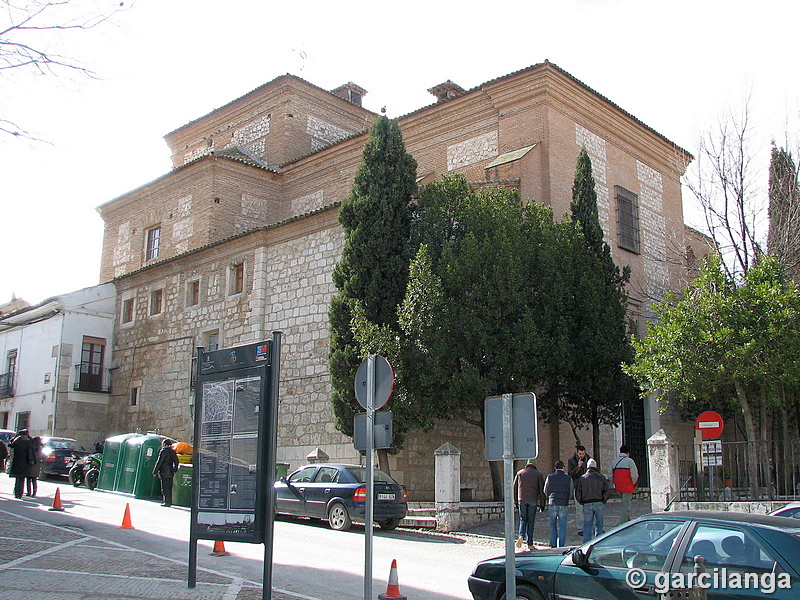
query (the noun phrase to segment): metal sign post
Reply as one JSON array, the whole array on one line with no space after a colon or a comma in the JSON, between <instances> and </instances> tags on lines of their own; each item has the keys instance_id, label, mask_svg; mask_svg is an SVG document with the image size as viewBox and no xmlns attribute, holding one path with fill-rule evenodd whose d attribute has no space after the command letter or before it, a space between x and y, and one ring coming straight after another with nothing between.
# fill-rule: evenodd
<instances>
[{"instance_id":1,"label":"metal sign post","mask_svg":"<svg viewBox=\"0 0 800 600\"><path fill-rule=\"evenodd\" d=\"M514 458L512 412L512 394L503 394L502 398L503 420L503 452L504 474L504 501L505 523L506 580L506 598L516 598L515 568L515 551L513 535L514 524L513 479Z\"/></svg>"},{"instance_id":2,"label":"metal sign post","mask_svg":"<svg viewBox=\"0 0 800 600\"><path fill-rule=\"evenodd\" d=\"M371 600L372 592L372 558L373 536L374 498L374 474L373 470L375 441L375 410L383 407L391 396L394 384L394 375L391 366L385 358L372 354L363 360L357 371L354 384L355 395L360 405L366 409L366 470L365 529L365 563L364 586L364 600Z\"/></svg>"},{"instance_id":3,"label":"metal sign post","mask_svg":"<svg viewBox=\"0 0 800 600\"><path fill-rule=\"evenodd\" d=\"M500 396L486 398L484 405L484 426L486 457L488 461L503 461L504 487L506 591L506 598L516 598L515 576L516 572L515 559L514 511L513 484L515 458L535 458L538 454L538 435L536 401L535 394L529 392L517 394L504 394Z\"/></svg>"},{"instance_id":4,"label":"metal sign post","mask_svg":"<svg viewBox=\"0 0 800 600\"><path fill-rule=\"evenodd\" d=\"M373 464L375 393L375 355L369 355L367 370L367 434L366 439L367 443L366 458L367 462L366 477L366 485L367 491L365 505L365 565L364 588L364 600L372 600L372 556L373 534L372 520L374 512L373 501L374 478L373 469Z\"/></svg>"}]
</instances>

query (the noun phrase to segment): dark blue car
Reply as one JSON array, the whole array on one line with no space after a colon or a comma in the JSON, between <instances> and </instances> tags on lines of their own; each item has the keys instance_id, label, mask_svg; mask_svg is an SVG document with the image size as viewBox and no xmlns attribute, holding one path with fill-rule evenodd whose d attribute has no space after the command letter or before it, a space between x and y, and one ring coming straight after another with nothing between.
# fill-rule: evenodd
<instances>
[{"instance_id":1,"label":"dark blue car","mask_svg":"<svg viewBox=\"0 0 800 600\"><path fill-rule=\"evenodd\" d=\"M276 499L276 513L322 519L327 520L331 528L338 530L348 530L353 521L364 522L366 494L366 470L364 466L321 463L304 466L275 483ZM373 473L374 483L373 516L376 523L384 530L393 530L407 514L407 493L405 488L382 471L375 469Z\"/></svg>"}]
</instances>

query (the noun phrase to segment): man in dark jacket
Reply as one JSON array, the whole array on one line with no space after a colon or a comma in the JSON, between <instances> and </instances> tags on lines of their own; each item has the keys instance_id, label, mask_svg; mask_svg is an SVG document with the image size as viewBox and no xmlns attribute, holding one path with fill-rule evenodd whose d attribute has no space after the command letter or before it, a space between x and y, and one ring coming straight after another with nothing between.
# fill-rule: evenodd
<instances>
[{"instance_id":1,"label":"man in dark jacket","mask_svg":"<svg viewBox=\"0 0 800 600\"><path fill-rule=\"evenodd\" d=\"M588 462L591 458L586 451L584 446L578 445L574 454L568 461L568 473L573 481L573 490L577 490L577 485L578 479L586 473ZM583 508L577 500L575 501L576 513L576 522L578 535L582 537L584 532L583 525L584 521L583 516Z\"/></svg>"},{"instance_id":2,"label":"man in dark jacket","mask_svg":"<svg viewBox=\"0 0 800 600\"><path fill-rule=\"evenodd\" d=\"M179 467L179 463L176 451L172 447L172 440L165 438L162 442L162 447L153 470L153 475L161 478L161 488L164 501L162 505L168 507L172 505L172 492L174 476Z\"/></svg>"},{"instance_id":3,"label":"man in dark jacket","mask_svg":"<svg viewBox=\"0 0 800 600\"><path fill-rule=\"evenodd\" d=\"M524 540L527 544L529 549L533 549L533 533L535 522L535 517L537 509L543 510L545 505L544 482L544 476L537 469L533 460L529 460L526 466L517 472L514 478L513 485L515 497L515 503L518 507L520 517L519 536L516 542L516 547L521 548Z\"/></svg>"},{"instance_id":4,"label":"man in dark jacket","mask_svg":"<svg viewBox=\"0 0 800 600\"><path fill-rule=\"evenodd\" d=\"M564 461L558 460L555 464L555 472L548 475L545 482L544 493L547 497L550 525L550 547L566 547L566 536L568 516L568 505L573 485L570 477L565 471Z\"/></svg>"},{"instance_id":5,"label":"man in dark jacket","mask_svg":"<svg viewBox=\"0 0 800 600\"><path fill-rule=\"evenodd\" d=\"M26 480L30 475L32 465L35 464L35 451L32 438L30 437L28 429L20 429L17 434L9 443L9 447L13 452L8 474L15 479L14 496L19 500L22 496Z\"/></svg>"},{"instance_id":6,"label":"man in dark jacket","mask_svg":"<svg viewBox=\"0 0 800 600\"><path fill-rule=\"evenodd\" d=\"M587 471L578 481L575 493L576 500L583 505L584 515L584 542L588 542L604 532L604 514L605 504L612 494L608 479L598 471L597 462L593 459L589 459L587 463Z\"/></svg>"}]
</instances>

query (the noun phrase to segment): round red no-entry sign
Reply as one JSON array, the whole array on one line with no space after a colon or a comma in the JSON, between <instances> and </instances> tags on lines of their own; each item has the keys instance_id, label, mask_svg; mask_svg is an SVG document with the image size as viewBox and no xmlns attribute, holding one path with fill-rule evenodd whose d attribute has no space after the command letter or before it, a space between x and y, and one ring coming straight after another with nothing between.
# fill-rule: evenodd
<instances>
[{"instance_id":1,"label":"round red no-entry sign","mask_svg":"<svg viewBox=\"0 0 800 600\"><path fill-rule=\"evenodd\" d=\"M714 439L719 437L723 431L724 427L724 423L722 417L717 413L713 411L705 411L698 416L695 423L695 429L700 431L703 439Z\"/></svg>"}]
</instances>

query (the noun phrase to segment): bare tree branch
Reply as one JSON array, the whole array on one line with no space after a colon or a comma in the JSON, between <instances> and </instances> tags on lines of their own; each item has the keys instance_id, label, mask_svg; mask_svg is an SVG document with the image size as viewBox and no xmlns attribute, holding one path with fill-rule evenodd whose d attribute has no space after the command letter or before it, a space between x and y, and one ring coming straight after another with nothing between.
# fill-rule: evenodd
<instances>
[{"instance_id":1,"label":"bare tree branch","mask_svg":"<svg viewBox=\"0 0 800 600\"><path fill-rule=\"evenodd\" d=\"M749 101L748 96L740 113L729 111L719 120L716 130L705 133L701 140L693 176L685 176L684 183L697 199L703 211L707 232L714 242L723 258L723 266L728 276L737 280L748 271L764 252L761 240L766 229L762 226L764 211L767 205L766 198L757 184L753 162L755 154L751 135Z\"/></svg>"},{"instance_id":2,"label":"bare tree branch","mask_svg":"<svg viewBox=\"0 0 800 600\"><path fill-rule=\"evenodd\" d=\"M8 89L10 79L4 79L11 74L32 72L41 75L56 77L65 72L73 72L92 78L98 77L91 69L69 56L63 55L53 48L67 45L68 35L93 29L106 22L115 14L128 8L125 3L99 0L0 0L0 77L0 85ZM0 133L34 140L38 139L24 128L16 124L9 115L1 115L0 120Z\"/></svg>"}]
</instances>

